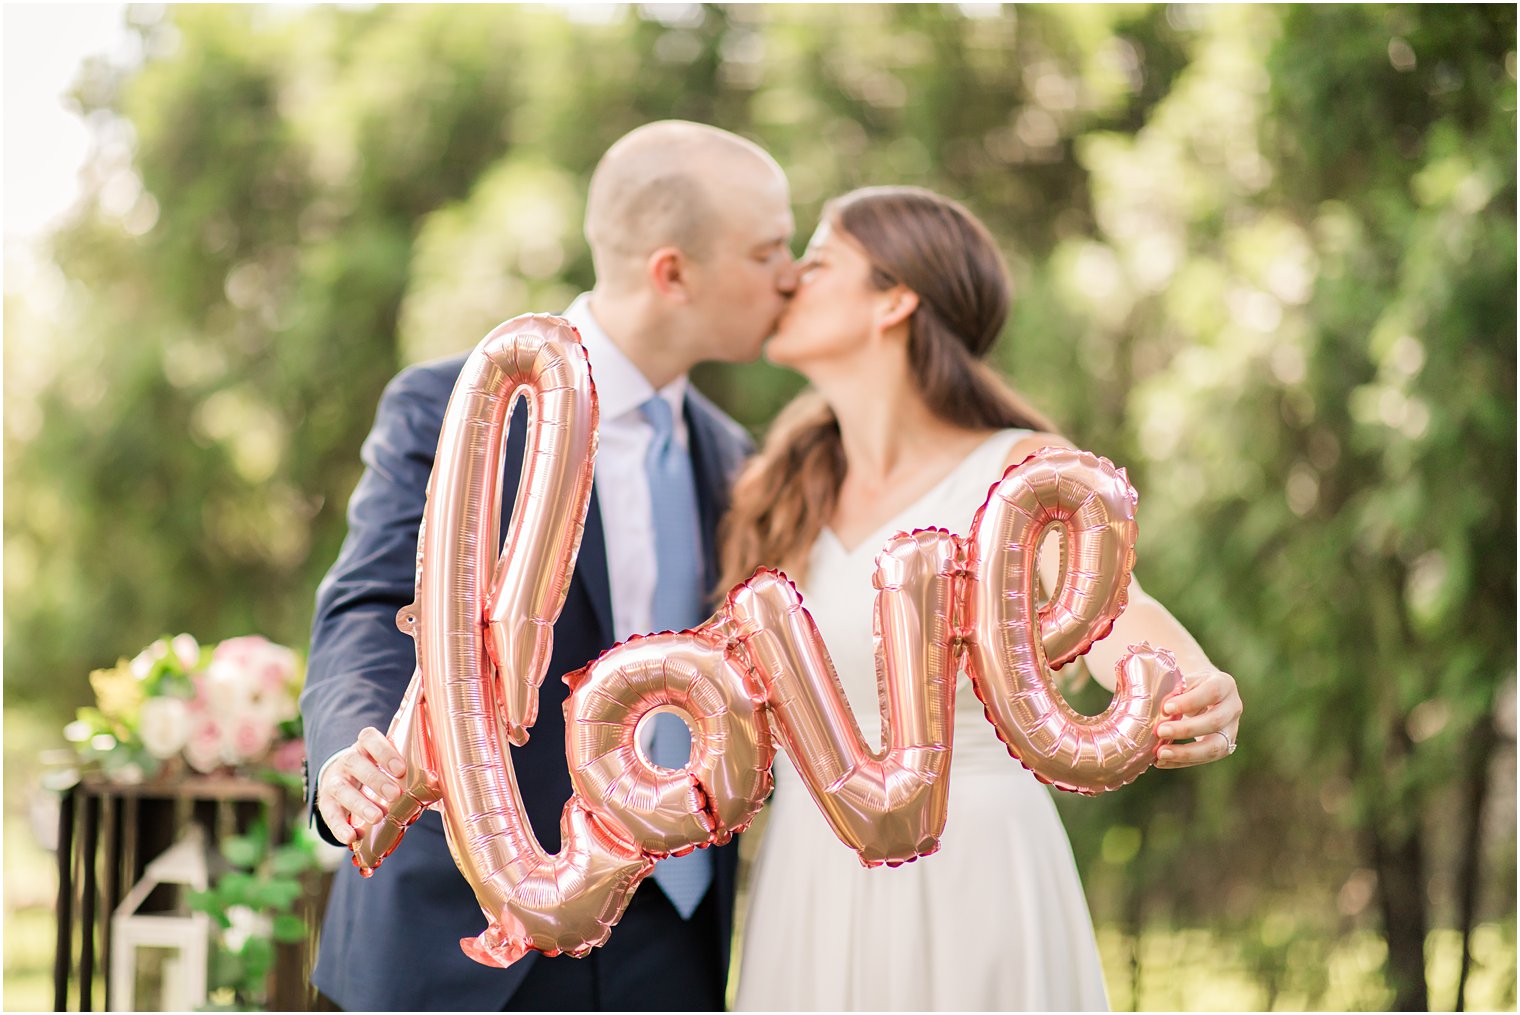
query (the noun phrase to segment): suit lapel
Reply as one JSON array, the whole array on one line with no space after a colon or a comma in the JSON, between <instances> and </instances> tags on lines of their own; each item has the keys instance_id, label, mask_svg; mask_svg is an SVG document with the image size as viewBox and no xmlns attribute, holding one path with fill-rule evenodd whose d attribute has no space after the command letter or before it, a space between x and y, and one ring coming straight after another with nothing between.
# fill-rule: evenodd
<instances>
[{"instance_id":1,"label":"suit lapel","mask_svg":"<svg viewBox=\"0 0 1520 1015\"><path fill-rule=\"evenodd\" d=\"M571 595L577 583L583 588L600 628L599 645L610 646L614 638L605 542L596 488L593 482L586 516L584 530L572 580ZM500 537L504 546L508 521L512 516L526 448L527 411L516 411L512 415L507 436L505 458L507 465L502 478L502 499L501 516L504 521Z\"/></svg>"},{"instance_id":2,"label":"suit lapel","mask_svg":"<svg viewBox=\"0 0 1520 1015\"><path fill-rule=\"evenodd\" d=\"M720 520L727 509L729 496L729 477L723 461L720 432L699 407L689 391L686 401L685 415L690 436L694 475L698 496L703 558L703 583L704 597L709 609L715 607L714 588L719 578L719 560L717 544L717 530Z\"/></svg>"},{"instance_id":3,"label":"suit lapel","mask_svg":"<svg viewBox=\"0 0 1520 1015\"><path fill-rule=\"evenodd\" d=\"M600 644L610 646L614 639L609 577L603 525L600 513L598 491L593 481L576 568L576 574L585 590L601 630Z\"/></svg>"}]
</instances>

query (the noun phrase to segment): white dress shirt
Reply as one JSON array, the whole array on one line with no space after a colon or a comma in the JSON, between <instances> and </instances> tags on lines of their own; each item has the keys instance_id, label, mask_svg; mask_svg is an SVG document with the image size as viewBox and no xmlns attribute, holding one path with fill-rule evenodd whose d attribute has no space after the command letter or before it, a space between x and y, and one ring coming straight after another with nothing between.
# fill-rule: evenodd
<instances>
[{"instance_id":1,"label":"white dress shirt","mask_svg":"<svg viewBox=\"0 0 1520 1015\"><path fill-rule=\"evenodd\" d=\"M651 512L651 497L645 463L654 431L640 408L657 391L618 347L591 314L588 294L582 294L563 315L578 329L589 358L600 409L598 450L595 463L595 488L603 527L612 610L614 642L653 631L652 612L656 578L655 532ZM688 378L682 374L657 392L672 407L675 439L683 450L690 448L688 430L683 413ZM700 534L693 532L693 555L700 555Z\"/></svg>"}]
</instances>

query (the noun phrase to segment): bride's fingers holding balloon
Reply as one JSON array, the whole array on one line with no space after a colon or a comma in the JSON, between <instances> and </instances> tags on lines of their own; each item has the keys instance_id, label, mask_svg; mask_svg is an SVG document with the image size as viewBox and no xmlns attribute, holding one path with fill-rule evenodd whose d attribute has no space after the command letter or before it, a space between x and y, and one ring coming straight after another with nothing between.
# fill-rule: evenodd
<instances>
[{"instance_id":1,"label":"bride's fingers holding balloon","mask_svg":"<svg viewBox=\"0 0 1520 1015\"><path fill-rule=\"evenodd\" d=\"M1228 732L1220 729L1200 735L1188 743L1164 743L1158 751L1156 767L1167 769L1192 767L1223 759L1234 751L1235 738Z\"/></svg>"},{"instance_id":2,"label":"bride's fingers holding balloon","mask_svg":"<svg viewBox=\"0 0 1520 1015\"><path fill-rule=\"evenodd\" d=\"M1185 768L1220 760L1234 752L1243 707L1234 678L1223 671L1212 669L1187 677L1185 689L1173 695L1164 705L1164 711L1169 717L1158 726L1157 735L1166 741L1158 751L1156 766L1162 768ZM1175 743L1180 740L1190 740L1190 743Z\"/></svg>"},{"instance_id":3,"label":"bride's fingers holding balloon","mask_svg":"<svg viewBox=\"0 0 1520 1015\"><path fill-rule=\"evenodd\" d=\"M1225 732L1233 739L1233 734L1228 731L1238 727L1240 711L1231 707L1230 700L1226 699L1200 712L1167 719L1158 726L1157 735L1160 739L1171 741L1200 739L1216 732Z\"/></svg>"},{"instance_id":4,"label":"bride's fingers holding balloon","mask_svg":"<svg viewBox=\"0 0 1520 1015\"><path fill-rule=\"evenodd\" d=\"M1186 674L1180 689L1163 704L1163 713L1170 718L1198 714L1225 702L1227 711L1232 705L1238 718L1240 701L1234 677L1220 670L1211 668L1200 672Z\"/></svg>"},{"instance_id":5,"label":"bride's fingers holding balloon","mask_svg":"<svg viewBox=\"0 0 1520 1015\"><path fill-rule=\"evenodd\" d=\"M1162 707L1163 713L1169 716L1182 715L1199 712L1217 702L1222 692L1214 683L1212 679L1216 671L1209 669L1201 671L1185 671L1182 680L1175 691L1167 698Z\"/></svg>"}]
</instances>

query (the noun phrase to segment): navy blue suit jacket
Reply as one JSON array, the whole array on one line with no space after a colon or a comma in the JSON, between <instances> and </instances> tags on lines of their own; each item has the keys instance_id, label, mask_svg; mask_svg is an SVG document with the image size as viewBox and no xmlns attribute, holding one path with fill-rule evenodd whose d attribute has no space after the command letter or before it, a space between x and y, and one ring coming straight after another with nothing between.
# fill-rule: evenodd
<instances>
[{"instance_id":1,"label":"navy blue suit jacket","mask_svg":"<svg viewBox=\"0 0 1520 1015\"><path fill-rule=\"evenodd\" d=\"M349 531L341 553L319 588L307 676L301 702L312 780L323 761L352 744L365 726L386 730L415 668L414 642L396 628L396 612L413 600L417 537L444 412L465 357L403 370L387 387L361 454L366 467L348 508ZM482 932L486 922L470 887L450 857L438 813L426 812L369 880L345 863L334 878L313 981L326 996L349 1010L498 1010L507 1002L534 960L533 953L505 971L477 964L461 952L459 940ZM560 811L572 793L564 751L563 676L612 646L612 615L602 522L593 491L580 552L554 639L551 668L542 685L537 722L525 747L510 749L525 808L543 848L558 852ZM715 531L727 504L729 485L752 446L743 430L692 388L687 390L686 415L698 495L708 589L716 583ZM715 849L715 895L726 961L738 850L733 844ZM513 507L526 435L526 412L514 412L506 442L502 532ZM314 806L313 786L306 799L319 832L335 842ZM639 892L660 890L648 879Z\"/></svg>"}]
</instances>

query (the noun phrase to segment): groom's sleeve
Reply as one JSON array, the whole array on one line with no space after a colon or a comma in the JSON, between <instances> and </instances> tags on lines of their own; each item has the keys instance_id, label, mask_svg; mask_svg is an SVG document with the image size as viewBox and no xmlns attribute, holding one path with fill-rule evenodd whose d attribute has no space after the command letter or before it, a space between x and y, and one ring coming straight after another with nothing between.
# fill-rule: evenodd
<instances>
[{"instance_id":1,"label":"groom's sleeve","mask_svg":"<svg viewBox=\"0 0 1520 1015\"><path fill-rule=\"evenodd\" d=\"M432 366L405 370L387 386L361 453L365 469L348 505L348 532L338 558L321 583L317 594L309 661L301 701L309 773L306 801L309 817L325 840L338 843L316 810L317 773L336 753L354 744L360 731L369 725L385 732L415 668L414 641L396 627L397 612L413 601L418 533L443 416L455 374Z\"/></svg>"}]
</instances>

